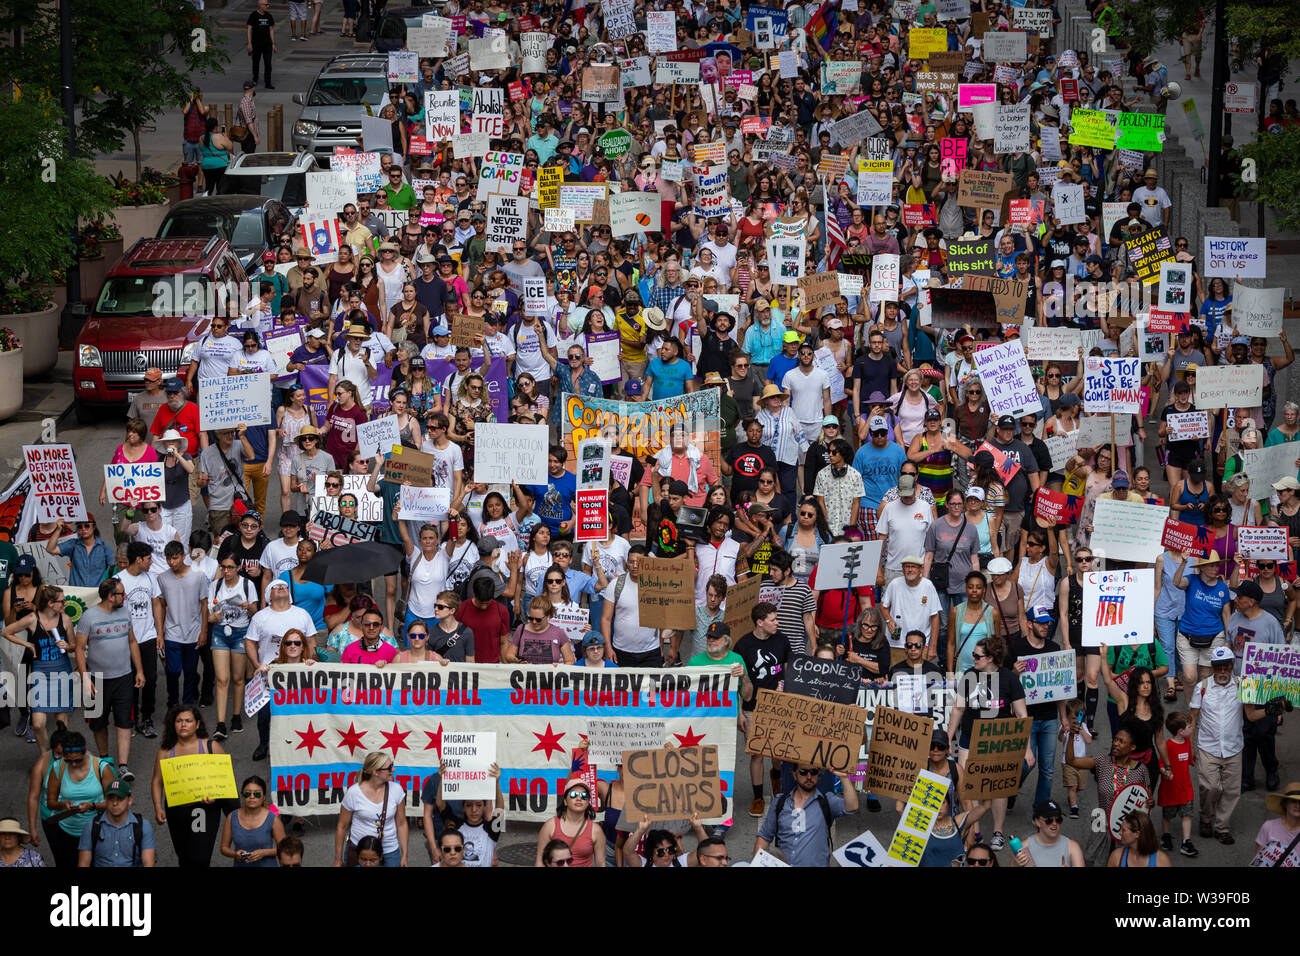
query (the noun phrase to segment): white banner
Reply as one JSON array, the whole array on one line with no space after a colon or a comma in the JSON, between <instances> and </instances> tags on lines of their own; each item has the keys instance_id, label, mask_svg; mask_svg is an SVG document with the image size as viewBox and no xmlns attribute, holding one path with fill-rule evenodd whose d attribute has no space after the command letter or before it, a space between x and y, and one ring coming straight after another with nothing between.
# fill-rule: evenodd
<instances>
[{"instance_id":1,"label":"white banner","mask_svg":"<svg viewBox=\"0 0 1300 956\"><path fill-rule=\"evenodd\" d=\"M474 482L486 484L509 483L544 485L548 483L548 430L546 425L507 424L491 422L480 422L475 424Z\"/></svg>"},{"instance_id":2,"label":"white banner","mask_svg":"<svg viewBox=\"0 0 1300 956\"><path fill-rule=\"evenodd\" d=\"M1154 603L1154 572L1151 568L1100 572L1089 572L1084 575L1082 645L1097 646L1104 643L1111 647L1152 643L1153 637ZM1158 531L1155 538L1157 554L1160 550ZM1105 503L1103 498L1097 505Z\"/></svg>"}]
</instances>

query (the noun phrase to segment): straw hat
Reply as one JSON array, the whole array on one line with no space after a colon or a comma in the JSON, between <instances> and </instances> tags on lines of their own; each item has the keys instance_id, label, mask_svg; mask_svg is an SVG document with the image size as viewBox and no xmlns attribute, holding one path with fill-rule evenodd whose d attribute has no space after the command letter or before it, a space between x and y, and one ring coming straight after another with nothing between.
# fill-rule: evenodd
<instances>
[{"instance_id":1,"label":"straw hat","mask_svg":"<svg viewBox=\"0 0 1300 956\"><path fill-rule=\"evenodd\" d=\"M1205 557L1195 560L1192 564L1193 567L1199 567L1212 564L1217 564L1221 563L1221 558L1216 549L1211 549Z\"/></svg>"},{"instance_id":2,"label":"straw hat","mask_svg":"<svg viewBox=\"0 0 1300 956\"><path fill-rule=\"evenodd\" d=\"M666 318L662 310L656 307L652 307L644 310L642 314L645 323L648 328L657 331L664 331L667 327L667 323Z\"/></svg>"},{"instance_id":3,"label":"straw hat","mask_svg":"<svg viewBox=\"0 0 1300 956\"><path fill-rule=\"evenodd\" d=\"M782 389L774 383L768 383L764 388L760 396L760 401L766 401L767 399L775 397L784 400L786 396Z\"/></svg>"},{"instance_id":4,"label":"straw hat","mask_svg":"<svg viewBox=\"0 0 1300 956\"><path fill-rule=\"evenodd\" d=\"M30 836L27 830L23 829L17 820L13 818L4 818L0 820L0 835L7 834L14 834L20 837L20 843L24 843L28 842Z\"/></svg>"},{"instance_id":5,"label":"straw hat","mask_svg":"<svg viewBox=\"0 0 1300 956\"><path fill-rule=\"evenodd\" d=\"M348 326L346 337L351 338L356 338L367 339L369 335L364 326L360 324L353 324Z\"/></svg>"},{"instance_id":6,"label":"straw hat","mask_svg":"<svg viewBox=\"0 0 1300 956\"><path fill-rule=\"evenodd\" d=\"M299 433L294 439L301 449L303 445L303 439L306 437L313 437L317 438L319 444L320 431L315 425L307 424L302 427Z\"/></svg>"},{"instance_id":7,"label":"straw hat","mask_svg":"<svg viewBox=\"0 0 1300 956\"><path fill-rule=\"evenodd\" d=\"M1286 784L1282 792L1268 793L1265 798L1266 807L1271 811L1278 814L1284 814L1285 810L1284 805L1284 800L1300 800L1300 781L1293 781ZM6 832L3 827L5 821L0 821L0 833Z\"/></svg>"}]
</instances>

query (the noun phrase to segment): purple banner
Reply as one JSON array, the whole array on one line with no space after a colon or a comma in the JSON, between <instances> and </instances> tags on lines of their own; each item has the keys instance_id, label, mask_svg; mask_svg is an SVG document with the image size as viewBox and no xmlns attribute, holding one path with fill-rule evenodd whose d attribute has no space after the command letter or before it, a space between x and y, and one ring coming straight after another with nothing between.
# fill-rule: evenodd
<instances>
[{"instance_id":1,"label":"purple banner","mask_svg":"<svg viewBox=\"0 0 1300 956\"><path fill-rule=\"evenodd\" d=\"M331 399L328 393L329 365L307 365L298 373L300 383L307 392L307 405L311 410L318 428L324 423L326 411ZM388 396L393 370L381 362L377 369L377 378L371 385L371 418L386 414L389 410Z\"/></svg>"},{"instance_id":2,"label":"purple banner","mask_svg":"<svg viewBox=\"0 0 1300 956\"><path fill-rule=\"evenodd\" d=\"M505 423L509 417L509 397L506 361L503 356L495 355L492 359L487 371L483 373L489 400L494 414L498 422ZM430 380L436 383L442 382L457 370L452 360L426 360L426 373ZM472 360L470 368L481 371L484 359L481 355ZM445 403L449 405L451 401L444 396Z\"/></svg>"}]
</instances>

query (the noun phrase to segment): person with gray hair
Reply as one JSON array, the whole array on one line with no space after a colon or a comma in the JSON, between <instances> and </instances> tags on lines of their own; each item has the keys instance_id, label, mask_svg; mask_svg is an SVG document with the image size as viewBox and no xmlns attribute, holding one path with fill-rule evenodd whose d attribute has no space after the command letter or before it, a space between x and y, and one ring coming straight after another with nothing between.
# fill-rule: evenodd
<instances>
[{"instance_id":1,"label":"person with gray hair","mask_svg":"<svg viewBox=\"0 0 1300 956\"><path fill-rule=\"evenodd\" d=\"M1262 521L1259 503L1251 499L1250 492L1251 478L1243 472L1236 472L1226 480L1224 485L1230 509L1230 521L1233 526L1252 525L1261 525ZM1257 437L1258 433L1252 431L1246 433Z\"/></svg>"}]
</instances>

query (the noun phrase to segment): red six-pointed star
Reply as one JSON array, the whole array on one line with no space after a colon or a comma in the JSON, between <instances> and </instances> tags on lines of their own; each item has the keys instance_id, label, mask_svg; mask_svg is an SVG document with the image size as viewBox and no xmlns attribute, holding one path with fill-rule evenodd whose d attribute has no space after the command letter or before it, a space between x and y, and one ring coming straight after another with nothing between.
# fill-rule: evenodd
<instances>
[{"instance_id":1,"label":"red six-pointed star","mask_svg":"<svg viewBox=\"0 0 1300 956\"><path fill-rule=\"evenodd\" d=\"M306 731L294 731L302 739L295 749L307 749L309 758L312 757L314 748L326 749L321 739L326 729L315 730L310 720Z\"/></svg>"},{"instance_id":2,"label":"red six-pointed star","mask_svg":"<svg viewBox=\"0 0 1300 956\"><path fill-rule=\"evenodd\" d=\"M443 726L440 722L437 732L433 733L426 731L424 732L429 739L429 741L423 750L434 749L441 757L441 742Z\"/></svg>"},{"instance_id":3,"label":"red six-pointed star","mask_svg":"<svg viewBox=\"0 0 1300 956\"><path fill-rule=\"evenodd\" d=\"M347 746L351 755L355 755L356 750L365 748L363 740L366 732L355 730L354 722L350 722L349 728L345 731L336 731L340 737L340 746Z\"/></svg>"},{"instance_id":4,"label":"red six-pointed star","mask_svg":"<svg viewBox=\"0 0 1300 956\"><path fill-rule=\"evenodd\" d=\"M684 748L698 746L707 734L694 735L693 730L693 726L688 726L688 731L684 734L673 734L679 740L679 746Z\"/></svg>"},{"instance_id":5,"label":"red six-pointed star","mask_svg":"<svg viewBox=\"0 0 1300 956\"><path fill-rule=\"evenodd\" d=\"M532 748L533 752L544 751L546 760L551 760L552 751L563 752L563 748L559 741L565 736L563 732L555 733L549 721L545 733L532 732L539 741L538 745Z\"/></svg>"},{"instance_id":6,"label":"red six-pointed star","mask_svg":"<svg viewBox=\"0 0 1300 956\"><path fill-rule=\"evenodd\" d=\"M405 739L411 732L399 732L395 722L392 731L379 731L385 740L380 749L391 749L395 760L398 750L403 749L410 749L408 744L406 744Z\"/></svg>"}]
</instances>

